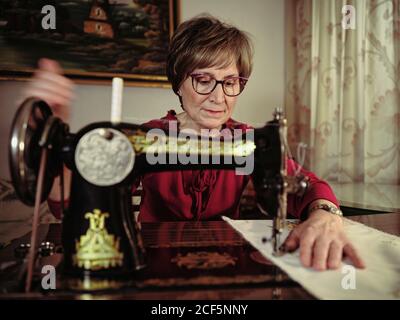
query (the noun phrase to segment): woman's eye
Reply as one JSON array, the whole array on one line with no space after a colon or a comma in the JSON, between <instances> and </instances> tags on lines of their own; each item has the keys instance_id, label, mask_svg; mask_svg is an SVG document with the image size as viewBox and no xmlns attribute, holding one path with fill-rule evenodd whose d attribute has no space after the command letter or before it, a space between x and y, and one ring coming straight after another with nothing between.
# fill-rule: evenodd
<instances>
[{"instance_id":1,"label":"woman's eye","mask_svg":"<svg viewBox=\"0 0 400 320\"><path fill-rule=\"evenodd\" d=\"M233 86L237 84L237 79L228 79L230 80L226 80L225 83L226 86Z\"/></svg>"},{"instance_id":2,"label":"woman's eye","mask_svg":"<svg viewBox=\"0 0 400 320\"><path fill-rule=\"evenodd\" d=\"M209 78L198 78L197 81L201 84L205 84L203 85L210 84L212 80Z\"/></svg>"}]
</instances>

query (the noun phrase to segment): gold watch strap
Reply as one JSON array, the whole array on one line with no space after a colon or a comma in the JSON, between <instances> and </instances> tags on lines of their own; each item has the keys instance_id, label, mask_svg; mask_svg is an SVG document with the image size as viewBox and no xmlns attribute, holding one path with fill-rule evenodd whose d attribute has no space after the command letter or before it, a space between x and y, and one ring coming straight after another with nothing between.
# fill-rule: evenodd
<instances>
[{"instance_id":1,"label":"gold watch strap","mask_svg":"<svg viewBox=\"0 0 400 320\"><path fill-rule=\"evenodd\" d=\"M314 211L319 209L324 210L330 213L343 217L343 215L342 211L338 208L332 205L331 205L324 203L320 203L322 204L317 204L310 208L308 212L309 214Z\"/></svg>"}]
</instances>

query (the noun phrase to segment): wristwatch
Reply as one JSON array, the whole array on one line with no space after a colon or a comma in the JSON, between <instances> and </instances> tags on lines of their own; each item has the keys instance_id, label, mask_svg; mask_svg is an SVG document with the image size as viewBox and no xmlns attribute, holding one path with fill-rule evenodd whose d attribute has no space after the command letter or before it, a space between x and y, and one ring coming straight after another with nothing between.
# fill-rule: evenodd
<instances>
[{"instance_id":1,"label":"wristwatch","mask_svg":"<svg viewBox=\"0 0 400 320\"><path fill-rule=\"evenodd\" d=\"M318 209L321 209L333 214L343 217L343 215L342 211L338 208L332 205L326 204L327 203L323 203L321 204L317 204L310 208L308 212L309 214L314 211Z\"/></svg>"}]
</instances>

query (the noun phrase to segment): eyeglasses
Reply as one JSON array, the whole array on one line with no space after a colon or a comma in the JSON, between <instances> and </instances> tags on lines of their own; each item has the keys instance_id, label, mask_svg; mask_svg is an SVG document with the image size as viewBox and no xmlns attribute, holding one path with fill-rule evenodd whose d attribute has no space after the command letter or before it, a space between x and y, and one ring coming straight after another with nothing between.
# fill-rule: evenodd
<instances>
[{"instance_id":1,"label":"eyeglasses","mask_svg":"<svg viewBox=\"0 0 400 320\"><path fill-rule=\"evenodd\" d=\"M208 74L196 73L190 74L192 81L192 85L195 92L201 95L207 95L214 91L217 85L221 84L224 94L230 97L238 96L243 90L249 78L239 77L230 77L223 80L217 80Z\"/></svg>"}]
</instances>

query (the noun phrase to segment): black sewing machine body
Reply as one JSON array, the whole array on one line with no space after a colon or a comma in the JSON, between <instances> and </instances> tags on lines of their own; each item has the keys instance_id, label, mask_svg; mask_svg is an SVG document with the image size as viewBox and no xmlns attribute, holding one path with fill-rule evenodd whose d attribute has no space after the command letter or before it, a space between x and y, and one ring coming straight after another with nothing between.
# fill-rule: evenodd
<instances>
[{"instance_id":1,"label":"black sewing machine body","mask_svg":"<svg viewBox=\"0 0 400 320\"><path fill-rule=\"evenodd\" d=\"M215 168L236 169L239 163L224 163L223 154L211 155L208 164L164 164L150 165L146 159L146 151L150 144L144 137L149 128L133 124L104 122L90 124L75 134L70 133L67 126L60 120L52 116L50 110L43 102L32 99L23 104L15 117L10 142L10 165L14 187L21 200L31 206L35 197L39 168L39 153L46 148L48 152L48 163L41 200L46 200L56 176L60 175L64 164L72 171L72 179L69 204L64 210L62 225L62 243L64 256L63 271L66 275L78 276L111 277L130 276L146 266L145 254L139 226L134 219L131 194L133 185L139 177L149 171L172 170L183 170L193 168ZM261 128L255 129L253 141L244 141L249 145L254 145L253 150L242 155L254 159L254 168L252 176L257 195L257 201L261 209L271 215L277 220L275 233L280 233L282 226L282 220L286 215L286 195L288 188L288 181L286 175L286 163L287 151L282 136L286 127L286 121L279 112L274 119ZM303 188L297 186L290 189L296 192ZM35 121L33 130L26 125ZM214 161L217 157L221 161ZM202 156L200 151L198 157Z\"/></svg>"}]
</instances>

